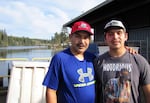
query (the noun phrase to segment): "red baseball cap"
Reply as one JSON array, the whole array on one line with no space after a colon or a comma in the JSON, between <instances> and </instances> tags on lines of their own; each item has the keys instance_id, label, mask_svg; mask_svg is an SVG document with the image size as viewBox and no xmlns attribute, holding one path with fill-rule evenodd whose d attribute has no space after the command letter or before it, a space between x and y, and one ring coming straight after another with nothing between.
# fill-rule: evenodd
<instances>
[{"instance_id":1,"label":"red baseball cap","mask_svg":"<svg viewBox=\"0 0 150 103\"><path fill-rule=\"evenodd\" d=\"M83 21L77 21L79 22L75 22L72 27L71 34L72 34L78 31L85 31L89 33L90 35L94 35L93 34L91 31L91 26L87 23Z\"/></svg>"}]
</instances>

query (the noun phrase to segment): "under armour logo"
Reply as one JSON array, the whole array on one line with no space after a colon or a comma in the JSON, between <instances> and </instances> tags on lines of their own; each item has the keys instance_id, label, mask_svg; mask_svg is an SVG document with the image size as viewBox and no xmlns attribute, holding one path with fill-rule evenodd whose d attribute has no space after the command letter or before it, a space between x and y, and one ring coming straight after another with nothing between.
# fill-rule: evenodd
<instances>
[{"instance_id":1,"label":"under armour logo","mask_svg":"<svg viewBox=\"0 0 150 103\"><path fill-rule=\"evenodd\" d=\"M83 78L88 77L90 81L94 79L94 77L92 73L92 69L91 68L87 68L87 73L83 73L83 69L81 67L78 71L77 69L78 74L80 75L78 80L81 82L85 82L85 79Z\"/></svg>"},{"instance_id":2,"label":"under armour logo","mask_svg":"<svg viewBox=\"0 0 150 103\"><path fill-rule=\"evenodd\" d=\"M78 27L81 28L87 28L87 25L83 23Z\"/></svg>"}]
</instances>

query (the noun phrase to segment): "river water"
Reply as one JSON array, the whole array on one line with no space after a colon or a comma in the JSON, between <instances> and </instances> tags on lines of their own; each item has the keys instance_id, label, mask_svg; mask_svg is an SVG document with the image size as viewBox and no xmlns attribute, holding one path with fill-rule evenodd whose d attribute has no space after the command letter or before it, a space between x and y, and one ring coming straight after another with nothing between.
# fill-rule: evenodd
<instances>
[{"instance_id":1,"label":"river water","mask_svg":"<svg viewBox=\"0 0 150 103\"><path fill-rule=\"evenodd\" d=\"M5 60L7 57L7 59L14 58L21 58L29 60L29 61L33 59L34 58L49 58L53 56L56 52L56 51L49 49L47 48L49 47L43 46L14 46L10 47L1 47L0 50L0 76L3 76L8 75L9 69L11 65L12 60ZM2 82L3 86L7 86L8 84L8 78L4 78Z\"/></svg>"}]
</instances>

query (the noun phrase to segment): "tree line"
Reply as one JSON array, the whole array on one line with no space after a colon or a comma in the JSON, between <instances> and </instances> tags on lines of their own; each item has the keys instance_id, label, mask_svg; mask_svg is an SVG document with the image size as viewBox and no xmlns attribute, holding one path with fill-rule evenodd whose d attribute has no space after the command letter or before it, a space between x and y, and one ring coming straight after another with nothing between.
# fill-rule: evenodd
<instances>
[{"instance_id":1,"label":"tree line","mask_svg":"<svg viewBox=\"0 0 150 103\"><path fill-rule=\"evenodd\" d=\"M13 46L33 46L46 45L50 47L51 48L58 48L63 47L67 45L68 45L69 41L67 34L67 33L62 31L61 33L57 33L57 31L54 35L51 39L51 40L34 39L33 39L26 37L22 37L8 36L5 30L0 30L0 47Z\"/></svg>"}]
</instances>

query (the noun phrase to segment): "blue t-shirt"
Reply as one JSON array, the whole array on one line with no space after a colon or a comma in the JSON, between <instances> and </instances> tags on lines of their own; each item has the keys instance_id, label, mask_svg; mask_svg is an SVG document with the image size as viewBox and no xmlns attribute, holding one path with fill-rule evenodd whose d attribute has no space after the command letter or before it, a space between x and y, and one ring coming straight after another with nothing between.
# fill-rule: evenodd
<instances>
[{"instance_id":1,"label":"blue t-shirt","mask_svg":"<svg viewBox=\"0 0 150 103\"><path fill-rule=\"evenodd\" d=\"M79 60L71 53L69 48L65 50L58 53L53 57L48 71L43 82L43 85L47 86L47 87L52 89L57 90L57 99L58 103L94 103L95 99L95 80L94 73L93 60L95 57L96 56L92 54L87 52L84 53L84 60L82 61Z\"/></svg>"}]
</instances>

